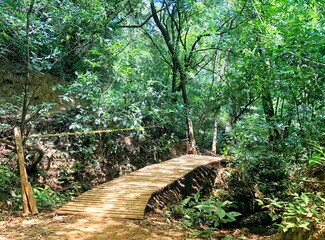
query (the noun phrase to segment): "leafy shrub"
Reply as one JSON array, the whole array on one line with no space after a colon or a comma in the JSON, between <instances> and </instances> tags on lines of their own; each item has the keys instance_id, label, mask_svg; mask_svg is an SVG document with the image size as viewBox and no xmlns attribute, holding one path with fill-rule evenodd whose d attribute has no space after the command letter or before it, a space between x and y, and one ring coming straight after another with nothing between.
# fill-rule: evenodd
<instances>
[{"instance_id":1,"label":"leafy shrub","mask_svg":"<svg viewBox=\"0 0 325 240\"><path fill-rule=\"evenodd\" d=\"M17 205L19 197L19 181L20 183L19 177L14 174L10 169L9 167L2 164L0 164L0 202L5 204L5 206L9 209L13 209L13 210L18 208L18 205Z\"/></svg>"},{"instance_id":2,"label":"leafy shrub","mask_svg":"<svg viewBox=\"0 0 325 240\"><path fill-rule=\"evenodd\" d=\"M251 183L251 185L257 185L260 191L264 194L268 196L275 194L282 195L287 188L289 183L288 178L288 164L283 156L279 153L266 149L262 150L252 151L243 155L241 154L235 158L236 167L242 171L248 177L247 181Z\"/></svg>"},{"instance_id":3,"label":"leafy shrub","mask_svg":"<svg viewBox=\"0 0 325 240\"><path fill-rule=\"evenodd\" d=\"M167 217L173 216L173 217L182 219L183 225L188 228L193 228L199 230L198 235L212 235L214 230L215 230L223 224L236 221L236 217L241 215L240 213L231 211L230 213L225 210L233 203L226 201L222 202L216 199L212 196L207 199L200 199L200 192L198 191L194 196L190 196L185 199L178 205L172 206L170 211L166 212Z\"/></svg>"},{"instance_id":4,"label":"leafy shrub","mask_svg":"<svg viewBox=\"0 0 325 240\"><path fill-rule=\"evenodd\" d=\"M34 187L33 190L34 196L36 200L38 208L41 210L46 210L55 208L58 205L60 205L67 201L67 199L61 194L52 190L46 185L47 186L41 187Z\"/></svg>"},{"instance_id":5,"label":"leafy shrub","mask_svg":"<svg viewBox=\"0 0 325 240\"><path fill-rule=\"evenodd\" d=\"M311 158L309 159L309 163L308 161L310 167L315 167L320 166L325 167L325 153L322 146L317 145L313 145L314 149L314 153L313 153Z\"/></svg>"},{"instance_id":6,"label":"leafy shrub","mask_svg":"<svg viewBox=\"0 0 325 240\"><path fill-rule=\"evenodd\" d=\"M277 141L269 142L269 131L271 127L264 123L264 121L259 115L255 116L246 116L243 120L235 126L232 132L227 135L228 143L225 147L226 153L232 156L234 165L248 176L250 177L249 182L253 185L257 185L260 191L264 194L270 196L276 194L281 194L288 188L288 168L294 159L291 149L287 150L288 147L287 142Z\"/></svg>"},{"instance_id":7,"label":"leafy shrub","mask_svg":"<svg viewBox=\"0 0 325 240\"><path fill-rule=\"evenodd\" d=\"M315 223L325 220L323 214L325 210L325 200L321 193L313 194L315 193L301 193L301 196L296 193L291 195L289 200L285 201L282 201L277 198L272 199L268 198L264 199L269 202L265 206L261 200L258 200L259 204L268 209L269 213L273 220L281 219L281 223L277 224L283 232L287 232L290 228L294 232L300 229L309 230L312 228Z\"/></svg>"}]
</instances>

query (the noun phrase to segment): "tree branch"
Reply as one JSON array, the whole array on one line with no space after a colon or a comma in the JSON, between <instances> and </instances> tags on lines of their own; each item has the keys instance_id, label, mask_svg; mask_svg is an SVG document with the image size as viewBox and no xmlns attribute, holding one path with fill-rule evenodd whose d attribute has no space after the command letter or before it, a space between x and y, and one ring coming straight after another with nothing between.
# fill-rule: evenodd
<instances>
[{"instance_id":1,"label":"tree branch","mask_svg":"<svg viewBox=\"0 0 325 240\"><path fill-rule=\"evenodd\" d=\"M243 107L239 113L235 118L233 121L233 123L234 125L241 116L242 116L249 106L253 103L258 99L260 98L260 95L255 98L251 98L247 104Z\"/></svg>"},{"instance_id":2,"label":"tree branch","mask_svg":"<svg viewBox=\"0 0 325 240\"><path fill-rule=\"evenodd\" d=\"M166 62L172 69L172 65L170 61L168 61L164 54L162 52L158 45L156 44L154 40L150 35L145 29L143 29L145 34L148 36L152 43L158 51L162 58L163 58L164 62Z\"/></svg>"},{"instance_id":3,"label":"tree branch","mask_svg":"<svg viewBox=\"0 0 325 240\"><path fill-rule=\"evenodd\" d=\"M300 179L296 179L298 178L291 177L291 180L303 182L317 184L325 184L325 181L310 180Z\"/></svg>"},{"instance_id":4,"label":"tree branch","mask_svg":"<svg viewBox=\"0 0 325 240\"><path fill-rule=\"evenodd\" d=\"M148 16L141 24L135 25L129 25L115 26L118 28L141 28L146 24L147 24L152 17L152 15ZM156 12L162 11L162 9L158 11Z\"/></svg>"},{"instance_id":5,"label":"tree branch","mask_svg":"<svg viewBox=\"0 0 325 240\"><path fill-rule=\"evenodd\" d=\"M322 66L325 66L325 64L311 59L304 57L298 55L293 52L289 51L288 52L295 56L300 58L306 61L310 61L309 62Z\"/></svg>"}]
</instances>

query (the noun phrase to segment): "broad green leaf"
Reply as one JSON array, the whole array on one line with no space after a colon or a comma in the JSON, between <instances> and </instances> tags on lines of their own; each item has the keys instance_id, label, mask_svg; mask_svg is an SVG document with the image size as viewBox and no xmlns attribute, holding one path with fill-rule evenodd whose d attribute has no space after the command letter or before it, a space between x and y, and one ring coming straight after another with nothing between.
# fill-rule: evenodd
<instances>
[{"instance_id":1,"label":"broad green leaf","mask_svg":"<svg viewBox=\"0 0 325 240\"><path fill-rule=\"evenodd\" d=\"M217 208L216 212L220 219L222 219L226 216L226 212L221 208Z\"/></svg>"}]
</instances>

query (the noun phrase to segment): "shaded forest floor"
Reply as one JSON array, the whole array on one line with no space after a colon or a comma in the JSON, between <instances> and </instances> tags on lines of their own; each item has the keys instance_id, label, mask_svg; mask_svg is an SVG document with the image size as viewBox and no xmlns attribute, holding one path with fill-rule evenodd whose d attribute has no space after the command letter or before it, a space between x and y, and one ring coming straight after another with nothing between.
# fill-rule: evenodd
<instances>
[{"instance_id":1,"label":"shaded forest floor","mask_svg":"<svg viewBox=\"0 0 325 240\"><path fill-rule=\"evenodd\" d=\"M46 239L60 240L71 239L85 239L89 240L93 239L132 240L141 240L145 239L152 240L178 240L205 239L194 237L185 229L176 224L165 221L162 217L156 216L151 216L143 220L130 220L112 219L93 216L92 217L76 216L59 216L53 213L49 213L25 218L16 217L0 221L0 240L18 239L23 239L35 240ZM259 229L245 229L221 230L215 233L220 239L227 236L233 236L229 239L244 239L255 240L264 239L262 240L272 239L272 236L263 236L264 229L260 229L259 235L252 233Z\"/></svg>"}]
</instances>

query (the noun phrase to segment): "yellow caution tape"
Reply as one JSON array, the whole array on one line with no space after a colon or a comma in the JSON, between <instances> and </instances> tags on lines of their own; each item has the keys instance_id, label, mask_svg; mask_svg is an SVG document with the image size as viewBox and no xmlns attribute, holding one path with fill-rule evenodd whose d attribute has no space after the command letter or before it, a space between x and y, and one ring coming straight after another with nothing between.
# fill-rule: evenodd
<instances>
[{"instance_id":1,"label":"yellow caution tape","mask_svg":"<svg viewBox=\"0 0 325 240\"><path fill-rule=\"evenodd\" d=\"M53 137L77 135L93 134L100 133L104 133L115 132L126 131L133 130L136 128L125 128L121 129L114 129L102 130L98 130L83 132L75 132L61 133L53 134L35 135L31 135L26 138L40 138ZM150 127L143 127L146 128L154 128L154 126Z\"/></svg>"}]
</instances>

